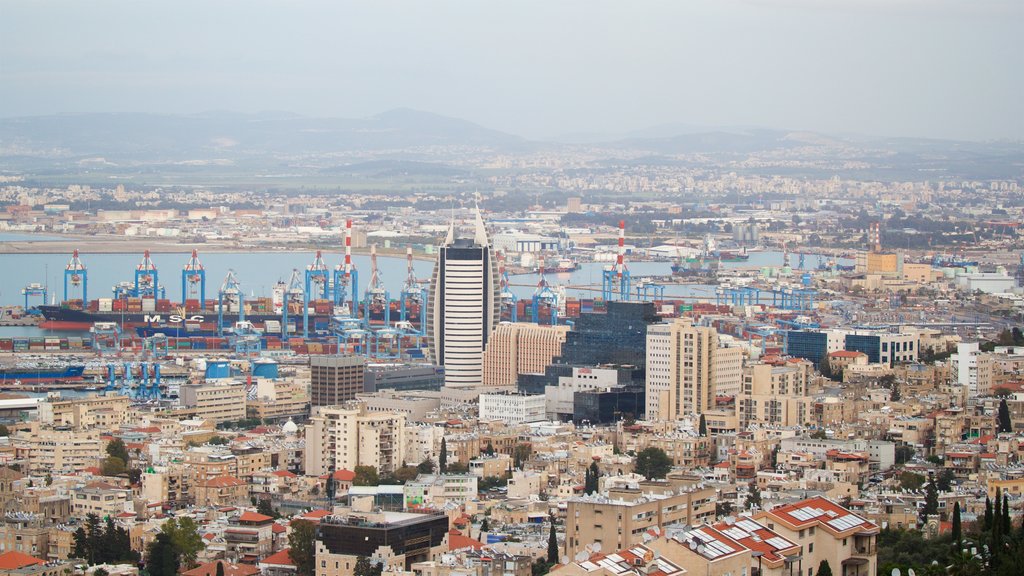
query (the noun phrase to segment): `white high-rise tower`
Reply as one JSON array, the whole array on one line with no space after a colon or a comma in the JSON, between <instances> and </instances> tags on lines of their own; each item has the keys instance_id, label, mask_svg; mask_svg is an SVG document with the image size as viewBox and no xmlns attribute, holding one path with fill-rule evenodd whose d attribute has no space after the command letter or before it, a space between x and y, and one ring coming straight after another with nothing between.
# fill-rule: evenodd
<instances>
[{"instance_id":1,"label":"white high-rise tower","mask_svg":"<svg viewBox=\"0 0 1024 576\"><path fill-rule=\"evenodd\" d=\"M427 316L427 342L430 361L445 368L445 386L464 387L481 386L483 378L483 353L489 339L499 322L500 314L500 289L497 266L481 215L477 209L474 238L455 238L454 222L450 227L445 242L439 249L430 286L429 305Z\"/></svg>"}]
</instances>

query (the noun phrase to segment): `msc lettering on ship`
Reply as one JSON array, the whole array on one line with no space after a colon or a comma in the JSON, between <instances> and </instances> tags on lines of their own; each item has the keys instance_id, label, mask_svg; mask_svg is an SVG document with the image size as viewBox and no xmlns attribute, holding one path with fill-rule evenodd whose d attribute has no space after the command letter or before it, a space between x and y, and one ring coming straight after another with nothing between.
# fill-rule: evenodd
<instances>
[{"instance_id":1,"label":"msc lettering on ship","mask_svg":"<svg viewBox=\"0 0 1024 576\"><path fill-rule=\"evenodd\" d=\"M172 323L190 322L201 323L205 321L203 315L182 316L176 314L168 316L168 321ZM148 323L159 323L163 322L163 315L148 315L148 314L144 316L144 321Z\"/></svg>"}]
</instances>

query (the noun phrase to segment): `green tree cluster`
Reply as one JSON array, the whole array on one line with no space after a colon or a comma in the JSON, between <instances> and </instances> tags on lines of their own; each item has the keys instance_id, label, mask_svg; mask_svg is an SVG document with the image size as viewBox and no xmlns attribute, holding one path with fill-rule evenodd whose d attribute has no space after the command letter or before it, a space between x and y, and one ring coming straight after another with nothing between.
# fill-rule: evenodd
<instances>
[{"instance_id":1,"label":"green tree cluster","mask_svg":"<svg viewBox=\"0 0 1024 576\"><path fill-rule=\"evenodd\" d=\"M637 453L634 466L634 472L642 475L648 480L664 478L671 470L673 462L662 449L655 447L648 447Z\"/></svg>"},{"instance_id":2,"label":"green tree cluster","mask_svg":"<svg viewBox=\"0 0 1024 576\"><path fill-rule=\"evenodd\" d=\"M85 560L88 564L121 563L136 563L140 558L139 554L131 549L130 536L125 528L115 525L113 519L108 517L104 525L98 515L91 513L86 516L84 525L77 528L73 534L73 543L72 556Z\"/></svg>"},{"instance_id":3,"label":"green tree cluster","mask_svg":"<svg viewBox=\"0 0 1024 576\"><path fill-rule=\"evenodd\" d=\"M290 556L296 567L297 576L315 576L315 535L316 527L312 522L305 520L293 520L290 524L291 531L288 537L288 542L290 550Z\"/></svg>"},{"instance_id":4,"label":"green tree cluster","mask_svg":"<svg viewBox=\"0 0 1024 576\"><path fill-rule=\"evenodd\" d=\"M170 547L170 551L177 559L179 565L189 569L196 566L198 553L206 547L199 532L199 527L193 519L189 517L173 518L164 523L160 533L167 536Z\"/></svg>"},{"instance_id":5,"label":"green tree cluster","mask_svg":"<svg viewBox=\"0 0 1024 576\"><path fill-rule=\"evenodd\" d=\"M370 466L356 466L354 471L355 475L353 482L353 485L358 486L376 486L380 484L379 474L377 468Z\"/></svg>"},{"instance_id":6,"label":"green tree cluster","mask_svg":"<svg viewBox=\"0 0 1024 576\"><path fill-rule=\"evenodd\" d=\"M599 486L600 471L595 461L585 470L585 475L584 494L592 494L598 491Z\"/></svg>"}]
</instances>

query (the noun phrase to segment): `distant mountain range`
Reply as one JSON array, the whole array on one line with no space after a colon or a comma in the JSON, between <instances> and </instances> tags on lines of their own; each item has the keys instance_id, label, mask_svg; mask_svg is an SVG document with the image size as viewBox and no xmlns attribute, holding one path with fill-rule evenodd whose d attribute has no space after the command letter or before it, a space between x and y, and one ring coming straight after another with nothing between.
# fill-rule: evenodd
<instances>
[{"instance_id":1,"label":"distant mountain range","mask_svg":"<svg viewBox=\"0 0 1024 576\"><path fill-rule=\"evenodd\" d=\"M363 155L363 159L323 163L319 168L326 174L351 173L449 175L460 172L443 165L462 149L479 148L508 152L525 152L544 149L589 147L606 150L610 157L627 150L656 163L672 163L674 155L701 154L734 159L759 152L801 150L793 154L827 159L841 150L843 160L866 161L879 168L871 174L896 178L917 177L926 172L977 178L1009 178L1024 175L1024 142L966 142L903 138L878 139L745 127L715 128L677 124L656 126L621 136L568 135L560 142L531 141L464 120L408 109L397 109L364 119L315 118L280 112L249 114L219 112L185 115L131 113L115 114L74 114L0 119L0 156L9 166L32 169L53 161L65 163L101 161L118 166L182 163L221 159L240 165L258 163L266 159L293 159L311 155ZM404 164L359 164L369 158Z\"/></svg>"}]
</instances>

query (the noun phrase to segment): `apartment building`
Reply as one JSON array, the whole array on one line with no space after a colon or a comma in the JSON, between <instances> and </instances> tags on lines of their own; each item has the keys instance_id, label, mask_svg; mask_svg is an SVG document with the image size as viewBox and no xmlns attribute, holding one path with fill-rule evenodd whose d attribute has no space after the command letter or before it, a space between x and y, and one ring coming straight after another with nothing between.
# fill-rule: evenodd
<instances>
[{"instance_id":1,"label":"apartment building","mask_svg":"<svg viewBox=\"0 0 1024 576\"><path fill-rule=\"evenodd\" d=\"M68 427L75 429L99 428L105 430L115 429L128 422L130 405L130 400L127 396L115 395L106 396L90 395L83 398L66 399L50 398L38 404L39 422L47 426Z\"/></svg>"},{"instance_id":2,"label":"apartment building","mask_svg":"<svg viewBox=\"0 0 1024 576\"><path fill-rule=\"evenodd\" d=\"M803 425L811 420L813 399L807 396L808 381L813 372L813 365L805 360L794 360L789 362L772 364L764 363L748 366L744 369L743 386L742 391L737 395L735 403L740 429L745 429L752 425L771 426L792 426Z\"/></svg>"},{"instance_id":3,"label":"apartment building","mask_svg":"<svg viewBox=\"0 0 1024 576\"><path fill-rule=\"evenodd\" d=\"M667 323L650 325L647 331L646 376L646 418L657 420L674 420L687 416L699 414L715 406L716 372L715 358L718 347L718 334L714 328L694 326L688 317Z\"/></svg>"},{"instance_id":4,"label":"apartment building","mask_svg":"<svg viewBox=\"0 0 1024 576\"><path fill-rule=\"evenodd\" d=\"M811 576L822 560L827 560L834 573L846 576L873 576L877 569L877 555L876 542L880 527L824 497L816 497L754 514L754 519L789 541L800 546L800 560L798 570Z\"/></svg>"},{"instance_id":5,"label":"apartment building","mask_svg":"<svg viewBox=\"0 0 1024 576\"><path fill-rule=\"evenodd\" d=\"M568 502L564 553L572 558L589 544L600 543L603 549L618 550L643 542L643 536L646 531L653 528L662 529L666 526L677 524L688 525L714 519L715 490L710 488L675 489L666 484L662 489L634 487L611 488L604 494L595 494L572 498Z\"/></svg>"},{"instance_id":6,"label":"apartment building","mask_svg":"<svg viewBox=\"0 0 1024 576\"><path fill-rule=\"evenodd\" d=\"M246 418L246 388L244 382L229 382L212 381L204 383L197 383L182 385L179 392L181 405L192 410L196 419L205 420L216 423L240 420Z\"/></svg>"},{"instance_id":7,"label":"apartment building","mask_svg":"<svg viewBox=\"0 0 1024 576\"><path fill-rule=\"evenodd\" d=\"M348 406L317 407L306 429L305 472L310 475L322 475L332 470L343 469L353 470L360 465L371 466L385 473L393 471L402 466L406 460L405 431L406 418L404 414L379 412L369 413L361 403Z\"/></svg>"},{"instance_id":8,"label":"apartment building","mask_svg":"<svg viewBox=\"0 0 1024 576\"><path fill-rule=\"evenodd\" d=\"M83 431L77 431L34 428L30 431L19 432L14 441L18 455L27 461L29 471L35 474L60 473L72 473L87 467L97 466L102 458L106 457L105 442L101 441L98 429Z\"/></svg>"}]
</instances>

